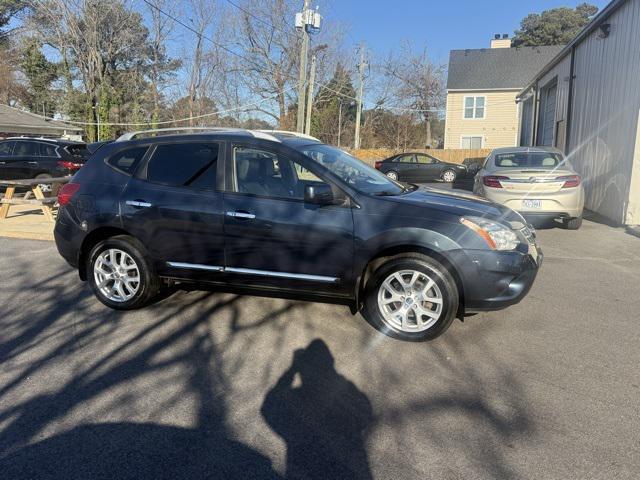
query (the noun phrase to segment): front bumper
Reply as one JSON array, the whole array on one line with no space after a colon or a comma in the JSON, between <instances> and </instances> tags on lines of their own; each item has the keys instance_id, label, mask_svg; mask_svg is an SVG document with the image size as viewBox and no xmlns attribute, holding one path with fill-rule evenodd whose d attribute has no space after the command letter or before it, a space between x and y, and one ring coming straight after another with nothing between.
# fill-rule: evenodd
<instances>
[{"instance_id":1,"label":"front bumper","mask_svg":"<svg viewBox=\"0 0 640 480\"><path fill-rule=\"evenodd\" d=\"M463 289L465 309L468 312L498 310L520 302L528 293L535 279L543 258L543 253L533 244L527 254L515 251L507 252L476 250L462 250L455 252L452 259L459 274Z\"/></svg>"}]
</instances>

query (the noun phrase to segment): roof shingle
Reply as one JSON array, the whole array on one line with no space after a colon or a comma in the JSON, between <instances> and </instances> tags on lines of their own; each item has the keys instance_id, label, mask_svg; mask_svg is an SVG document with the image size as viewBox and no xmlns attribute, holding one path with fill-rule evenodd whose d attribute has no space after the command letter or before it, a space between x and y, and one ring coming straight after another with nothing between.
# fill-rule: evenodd
<instances>
[{"instance_id":1,"label":"roof shingle","mask_svg":"<svg viewBox=\"0 0 640 480\"><path fill-rule=\"evenodd\" d=\"M518 89L522 88L550 61L562 50L563 45L556 46L525 47L455 50L450 51L447 86L447 90L484 89L492 89L509 88Z\"/></svg>"}]
</instances>

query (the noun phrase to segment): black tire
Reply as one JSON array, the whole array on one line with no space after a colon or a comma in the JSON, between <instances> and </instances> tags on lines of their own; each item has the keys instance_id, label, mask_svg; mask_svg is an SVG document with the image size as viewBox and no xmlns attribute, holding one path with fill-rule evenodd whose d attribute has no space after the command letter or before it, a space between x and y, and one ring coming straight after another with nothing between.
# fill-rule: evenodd
<instances>
[{"instance_id":1,"label":"black tire","mask_svg":"<svg viewBox=\"0 0 640 480\"><path fill-rule=\"evenodd\" d=\"M160 282L152 267L150 262L141 243L131 236L125 235L119 235L101 241L94 246L87 258L86 269L86 277L89 282L94 294L104 305L117 310L131 310L140 308L145 306L153 300L158 294L160 290ZM129 300L120 302L111 300L101 292L96 283L94 272L94 265L99 255L106 250L111 248L115 248L126 252L136 262L140 276L140 283L137 291L133 297Z\"/></svg>"},{"instance_id":2,"label":"black tire","mask_svg":"<svg viewBox=\"0 0 640 480\"><path fill-rule=\"evenodd\" d=\"M581 227L582 223L582 216L578 217L576 217L565 219L563 219L563 223L565 228L569 230L577 230Z\"/></svg>"},{"instance_id":3,"label":"black tire","mask_svg":"<svg viewBox=\"0 0 640 480\"><path fill-rule=\"evenodd\" d=\"M457 178L457 174L454 170L450 169L446 169L448 170L443 171L441 175L441 179L447 183L451 183L455 182ZM453 178L449 180L446 180L445 178L445 174L446 174L449 173L453 175Z\"/></svg>"},{"instance_id":4,"label":"black tire","mask_svg":"<svg viewBox=\"0 0 640 480\"><path fill-rule=\"evenodd\" d=\"M400 340L417 342L432 340L444 333L456 317L459 305L459 292L455 281L449 270L439 262L425 255L414 253L392 258L383 264L375 270L365 285L363 315L368 322L378 330L386 335ZM384 320L378 304L378 290L385 279L394 272L402 270L416 270L424 273L434 280L443 295L442 311L436 323L425 330L420 332L406 332L394 328Z\"/></svg>"}]
</instances>

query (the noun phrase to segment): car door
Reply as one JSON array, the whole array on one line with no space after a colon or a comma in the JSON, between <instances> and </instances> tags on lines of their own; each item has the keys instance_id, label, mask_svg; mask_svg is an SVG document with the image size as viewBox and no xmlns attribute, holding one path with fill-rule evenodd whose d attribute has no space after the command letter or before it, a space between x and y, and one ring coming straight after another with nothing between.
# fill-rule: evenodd
<instances>
[{"instance_id":1,"label":"car door","mask_svg":"<svg viewBox=\"0 0 640 480\"><path fill-rule=\"evenodd\" d=\"M417 162L418 166L416 178L417 181L431 181L437 179L439 179L443 169L444 164L433 157L425 154L416 154Z\"/></svg>"},{"instance_id":2,"label":"car door","mask_svg":"<svg viewBox=\"0 0 640 480\"><path fill-rule=\"evenodd\" d=\"M13 150L15 145L15 141L6 141L0 142L0 179L6 180L15 179L16 177L16 173L14 169L14 160L12 156Z\"/></svg>"},{"instance_id":3,"label":"car door","mask_svg":"<svg viewBox=\"0 0 640 480\"><path fill-rule=\"evenodd\" d=\"M321 178L316 164L309 158L290 149L267 142L234 143L229 150L227 165L227 183L224 195L226 272L237 275L236 280L244 284L268 285L294 289L329 290L342 290L346 277L350 279L353 259L353 218L349 202L335 205L312 205L304 202L304 186L327 182ZM337 194L342 194L336 186L332 185Z\"/></svg>"},{"instance_id":4,"label":"car door","mask_svg":"<svg viewBox=\"0 0 640 480\"><path fill-rule=\"evenodd\" d=\"M407 154L401 156L397 158L397 165L399 177L399 180L404 181L413 181L415 178L417 173L417 161L414 154Z\"/></svg>"},{"instance_id":5,"label":"car door","mask_svg":"<svg viewBox=\"0 0 640 480\"><path fill-rule=\"evenodd\" d=\"M126 185L120 202L124 228L140 239L154 260L159 274L182 278L217 280L224 266L224 250L222 193L218 187L218 170L222 167L220 159L224 150L224 144L219 142L195 140L181 142L159 143L150 147L135 174ZM124 164L131 164L127 159Z\"/></svg>"},{"instance_id":6,"label":"car door","mask_svg":"<svg viewBox=\"0 0 640 480\"><path fill-rule=\"evenodd\" d=\"M33 178L39 173L39 164L40 156L37 142L24 140L18 140L15 145L12 157L13 164L12 168L14 172L14 178L21 179L26 179Z\"/></svg>"}]
</instances>

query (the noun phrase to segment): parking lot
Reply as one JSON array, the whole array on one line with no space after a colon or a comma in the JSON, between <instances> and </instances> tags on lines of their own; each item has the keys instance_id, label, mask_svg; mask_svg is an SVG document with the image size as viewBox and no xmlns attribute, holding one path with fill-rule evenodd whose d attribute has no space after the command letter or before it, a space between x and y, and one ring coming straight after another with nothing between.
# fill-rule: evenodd
<instances>
[{"instance_id":1,"label":"parking lot","mask_svg":"<svg viewBox=\"0 0 640 480\"><path fill-rule=\"evenodd\" d=\"M352 316L346 307L208 292L181 291L142 311L119 313L104 308L56 253L54 243L0 238L0 318L0 471L8 478L263 478L284 476L286 471L321 479L340 475L326 453L349 458L351 478L636 478L640 467L640 348L640 240L618 229L588 220L579 232L553 228L538 231L546 258L534 287L522 303L504 311L477 315L456 323L443 337L426 344L403 343L380 335L359 316Z\"/></svg>"}]
</instances>

